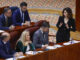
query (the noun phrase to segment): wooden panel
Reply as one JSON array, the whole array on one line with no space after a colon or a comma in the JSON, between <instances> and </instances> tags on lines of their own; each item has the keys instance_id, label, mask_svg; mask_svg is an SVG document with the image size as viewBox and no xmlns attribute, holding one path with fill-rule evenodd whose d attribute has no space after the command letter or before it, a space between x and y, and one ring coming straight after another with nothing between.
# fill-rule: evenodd
<instances>
[{"instance_id":1,"label":"wooden panel","mask_svg":"<svg viewBox=\"0 0 80 60\"><path fill-rule=\"evenodd\" d=\"M5 7L0 7L0 15L3 13L4 9L5 8L10 6L3 6Z\"/></svg>"},{"instance_id":2,"label":"wooden panel","mask_svg":"<svg viewBox=\"0 0 80 60\"><path fill-rule=\"evenodd\" d=\"M79 32L80 30L80 0L76 0L76 27Z\"/></svg>"}]
</instances>

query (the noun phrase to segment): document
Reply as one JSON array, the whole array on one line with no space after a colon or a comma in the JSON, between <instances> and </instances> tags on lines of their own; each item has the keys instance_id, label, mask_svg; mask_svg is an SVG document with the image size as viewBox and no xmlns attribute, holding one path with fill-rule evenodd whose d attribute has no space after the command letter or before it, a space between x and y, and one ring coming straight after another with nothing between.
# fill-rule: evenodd
<instances>
[{"instance_id":1,"label":"document","mask_svg":"<svg viewBox=\"0 0 80 60\"><path fill-rule=\"evenodd\" d=\"M56 44L58 45L48 46L47 49L54 49L62 47L62 45L60 45Z\"/></svg>"},{"instance_id":2,"label":"document","mask_svg":"<svg viewBox=\"0 0 80 60\"><path fill-rule=\"evenodd\" d=\"M15 60L12 58L6 58L8 59L4 59L7 60Z\"/></svg>"},{"instance_id":3,"label":"document","mask_svg":"<svg viewBox=\"0 0 80 60\"><path fill-rule=\"evenodd\" d=\"M63 43L63 45L70 45L72 43L70 42L65 42L67 43Z\"/></svg>"},{"instance_id":4,"label":"document","mask_svg":"<svg viewBox=\"0 0 80 60\"><path fill-rule=\"evenodd\" d=\"M0 33L5 32L2 30L0 30Z\"/></svg>"},{"instance_id":5,"label":"document","mask_svg":"<svg viewBox=\"0 0 80 60\"><path fill-rule=\"evenodd\" d=\"M67 42L62 45L68 45L72 44L79 43L80 41L73 40L68 42Z\"/></svg>"},{"instance_id":6,"label":"document","mask_svg":"<svg viewBox=\"0 0 80 60\"><path fill-rule=\"evenodd\" d=\"M8 58L4 60L17 60L19 58L24 58L26 56L18 56L20 57Z\"/></svg>"},{"instance_id":7,"label":"document","mask_svg":"<svg viewBox=\"0 0 80 60\"><path fill-rule=\"evenodd\" d=\"M49 46L45 49L56 49L56 48L52 46Z\"/></svg>"},{"instance_id":8,"label":"document","mask_svg":"<svg viewBox=\"0 0 80 60\"><path fill-rule=\"evenodd\" d=\"M29 51L27 52L26 53L26 54L33 55L37 54L39 52L35 51Z\"/></svg>"}]
</instances>

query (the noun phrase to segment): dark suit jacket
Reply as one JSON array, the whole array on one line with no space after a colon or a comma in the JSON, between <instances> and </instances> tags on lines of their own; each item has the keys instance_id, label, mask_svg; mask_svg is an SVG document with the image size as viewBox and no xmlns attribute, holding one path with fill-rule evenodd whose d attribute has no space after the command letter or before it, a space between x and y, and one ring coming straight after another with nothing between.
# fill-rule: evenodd
<instances>
[{"instance_id":1,"label":"dark suit jacket","mask_svg":"<svg viewBox=\"0 0 80 60\"><path fill-rule=\"evenodd\" d=\"M0 15L0 30L8 30L10 25L14 24L12 22L12 17L10 18L8 18L8 26L4 26L6 25L6 22L4 14Z\"/></svg>"},{"instance_id":2,"label":"dark suit jacket","mask_svg":"<svg viewBox=\"0 0 80 60\"><path fill-rule=\"evenodd\" d=\"M10 44L8 41L5 45L1 39L0 42L0 58L10 58L14 56L12 55L16 52L15 51L11 49Z\"/></svg>"},{"instance_id":3,"label":"dark suit jacket","mask_svg":"<svg viewBox=\"0 0 80 60\"><path fill-rule=\"evenodd\" d=\"M16 9L14 13L13 11L13 21L14 25L19 25L20 27L23 21L21 16L20 9L17 9L17 11ZM24 21L30 21L30 19L27 9L25 13L24 11Z\"/></svg>"},{"instance_id":4,"label":"dark suit jacket","mask_svg":"<svg viewBox=\"0 0 80 60\"><path fill-rule=\"evenodd\" d=\"M75 22L75 20L73 18L69 19L68 23L66 24L68 24L69 28L69 29L66 28L64 21L64 17L60 16L58 22L56 26L57 26L60 31L60 29L64 29L64 28L68 30L68 31L76 31ZM60 27L59 28L60 23L62 23L64 24ZM70 28L71 27L72 25L72 28Z\"/></svg>"},{"instance_id":5,"label":"dark suit jacket","mask_svg":"<svg viewBox=\"0 0 80 60\"><path fill-rule=\"evenodd\" d=\"M44 39L43 34L40 29L36 31L33 36L33 43L36 49L37 48L41 48L43 44L44 45L49 43L48 40L48 32L45 33L45 37Z\"/></svg>"}]
</instances>

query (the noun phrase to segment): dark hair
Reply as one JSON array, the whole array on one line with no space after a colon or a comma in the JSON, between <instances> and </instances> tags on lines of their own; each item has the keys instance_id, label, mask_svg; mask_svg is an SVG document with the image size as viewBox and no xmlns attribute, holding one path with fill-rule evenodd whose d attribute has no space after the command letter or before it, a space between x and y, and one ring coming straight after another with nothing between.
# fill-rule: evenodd
<instances>
[{"instance_id":1,"label":"dark hair","mask_svg":"<svg viewBox=\"0 0 80 60\"><path fill-rule=\"evenodd\" d=\"M3 14L4 12L5 14L8 10L12 10L9 8L4 8Z\"/></svg>"},{"instance_id":2,"label":"dark hair","mask_svg":"<svg viewBox=\"0 0 80 60\"><path fill-rule=\"evenodd\" d=\"M65 10L68 14L68 17L69 19L74 17L73 16L71 8L67 7L65 8L64 8L62 13L64 18L65 16L64 17L64 12Z\"/></svg>"},{"instance_id":3,"label":"dark hair","mask_svg":"<svg viewBox=\"0 0 80 60\"><path fill-rule=\"evenodd\" d=\"M49 22L43 22L41 26L42 27L46 27L50 28Z\"/></svg>"},{"instance_id":4,"label":"dark hair","mask_svg":"<svg viewBox=\"0 0 80 60\"><path fill-rule=\"evenodd\" d=\"M20 5L20 7L26 6L27 8L27 3L26 2L22 2Z\"/></svg>"}]
</instances>

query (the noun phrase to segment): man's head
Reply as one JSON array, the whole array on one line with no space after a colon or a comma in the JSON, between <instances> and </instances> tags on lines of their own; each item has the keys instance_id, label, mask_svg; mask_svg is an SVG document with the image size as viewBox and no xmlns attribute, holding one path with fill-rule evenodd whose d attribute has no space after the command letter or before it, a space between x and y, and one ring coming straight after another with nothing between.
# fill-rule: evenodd
<instances>
[{"instance_id":1,"label":"man's head","mask_svg":"<svg viewBox=\"0 0 80 60\"><path fill-rule=\"evenodd\" d=\"M6 32L2 33L1 36L3 36L3 41L8 42L10 38L10 34Z\"/></svg>"},{"instance_id":2,"label":"man's head","mask_svg":"<svg viewBox=\"0 0 80 60\"><path fill-rule=\"evenodd\" d=\"M27 3L26 2L22 2L20 5L22 11L25 12L27 9Z\"/></svg>"},{"instance_id":3,"label":"man's head","mask_svg":"<svg viewBox=\"0 0 80 60\"><path fill-rule=\"evenodd\" d=\"M48 22L43 22L41 26L41 27L43 31L44 32L48 32L50 27L50 26Z\"/></svg>"},{"instance_id":4,"label":"man's head","mask_svg":"<svg viewBox=\"0 0 80 60\"><path fill-rule=\"evenodd\" d=\"M4 8L4 15L8 17L11 17L12 16L12 12L10 8Z\"/></svg>"}]
</instances>

